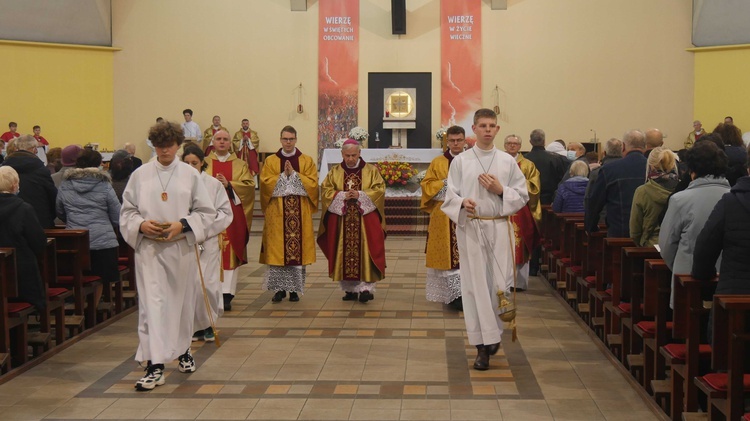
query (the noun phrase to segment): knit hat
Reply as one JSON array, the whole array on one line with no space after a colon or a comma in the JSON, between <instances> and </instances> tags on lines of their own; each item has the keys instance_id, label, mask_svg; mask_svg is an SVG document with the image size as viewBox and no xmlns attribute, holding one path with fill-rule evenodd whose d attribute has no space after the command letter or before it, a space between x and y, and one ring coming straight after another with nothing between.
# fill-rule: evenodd
<instances>
[{"instance_id":1,"label":"knit hat","mask_svg":"<svg viewBox=\"0 0 750 421\"><path fill-rule=\"evenodd\" d=\"M132 155L125 150L123 149L114 152L110 162L115 161L119 161L127 158L131 156Z\"/></svg>"},{"instance_id":2,"label":"knit hat","mask_svg":"<svg viewBox=\"0 0 750 421\"><path fill-rule=\"evenodd\" d=\"M74 167L76 163L77 158L78 158L82 151L82 147L78 145L69 145L62 150L61 156L61 160L62 166L67 167Z\"/></svg>"}]
</instances>

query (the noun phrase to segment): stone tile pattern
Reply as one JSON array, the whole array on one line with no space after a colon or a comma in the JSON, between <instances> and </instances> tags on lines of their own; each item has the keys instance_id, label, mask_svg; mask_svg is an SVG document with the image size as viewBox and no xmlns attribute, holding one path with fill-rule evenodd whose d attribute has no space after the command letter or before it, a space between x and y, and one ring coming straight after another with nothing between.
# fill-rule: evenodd
<instances>
[{"instance_id":1,"label":"stone tile pattern","mask_svg":"<svg viewBox=\"0 0 750 421\"><path fill-rule=\"evenodd\" d=\"M176 363L167 364L167 383L148 393L135 393L132 383L144 373L133 360L136 338L137 314L131 315L63 351L37 367L0 386L0 419L255 419L406 420L414 419L454 420L657 419L542 282L532 278L530 291L519 295L519 342L512 343L508 335L499 354L491 359L492 369L483 373L470 369L476 350L466 342L462 316L440 304L427 302L424 297L424 237L388 238L388 276L377 288L374 301L365 304L340 301L343 294L327 277L324 257L319 254L317 263L308 268L307 289L299 302L270 303L271 292L259 290L264 268L253 262L241 268L241 286L232 308L219 322L222 347L198 341L193 348L199 371L190 375L177 372ZM257 256L260 237L252 233L249 256Z\"/></svg>"}]
</instances>

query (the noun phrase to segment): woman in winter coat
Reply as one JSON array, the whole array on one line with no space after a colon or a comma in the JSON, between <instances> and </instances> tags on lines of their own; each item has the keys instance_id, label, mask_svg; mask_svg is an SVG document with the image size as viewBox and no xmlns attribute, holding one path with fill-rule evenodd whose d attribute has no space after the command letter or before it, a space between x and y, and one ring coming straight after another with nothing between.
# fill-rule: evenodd
<instances>
[{"instance_id":1,"label":"woman in winter coat","mask_svg":"<svg viewBox=\"0 0 750 421\"><path fill-rule=\"evenodd\" d=\"M693 260L693 255L698 237L715 205L730 188L729 184L724 175L727 170L727 155L712 142L698 141L686 154L689 174L692 180L686 190L673 194L669 201L669 205L660 229L659 238L660 254L673 274L686 274L691 272ZM670 305L674 304L671 298Z\"/></svg>"},{"instance_id":2,"label":"woman in winter coat","mask_svg":"<svg viewBox=\"0 0 750 421\"><path fill-rule=\"evenodd\" d=\"M15 254L19 294L17 298L9 298L9 301L20 301L32 304L40 310L46 309L46 299L36 257L44 251L46 244L46 236L32 206L18 196L20 183L18 174L11 166L1 166L0 171L0 247L15 248Z\"/></svg>"},{"instance_id":3,"label":"woman in winter coat","mask_svg":"<svg viewBox=\"0 0 750 421\"><path fill-rule=\"evenodd\" d=\"M647 247L659 243L660 217L670 195L679 181L676 170L676 161L673 153L668 148L658 147L652 150L648 158L647 165L646 183L635 190L631 209L629 226L630 236L639 247Z\"/></svg>"},{"instance_id":4,"label":"woman in winter coat","mask_svg":"<svg viewBox=\"0 0 750 421\"><path fill-rule=\"evenodd\" d=\"M557 213L580 213L584 212L584 198L586 189L588 182L589 167L585 161L574 161L571 165L569 172L570 178L561 183L558 188L555 198L552 205L553 211Z\"/></svg>"},{"instance_id":5,"label":"woman in winter coat","mask_svg":"<svg viewBox=\"0 0 750 421\"><path fill-rule=\"evenodd\" d=\"M89 229L91 274L98 276L102 279L103 284L107 285L119 278L118 263L118 242L114 227L119 227L120 203L111 184L110 175L99 168L103 159L98 151L85 149L76 160L76 168L65 172L57 197L56 208L58 217L65 222L67 229ZM97 304L101 298L102 286L97 289L94 299Z\"/></svg>"}]
</instances>

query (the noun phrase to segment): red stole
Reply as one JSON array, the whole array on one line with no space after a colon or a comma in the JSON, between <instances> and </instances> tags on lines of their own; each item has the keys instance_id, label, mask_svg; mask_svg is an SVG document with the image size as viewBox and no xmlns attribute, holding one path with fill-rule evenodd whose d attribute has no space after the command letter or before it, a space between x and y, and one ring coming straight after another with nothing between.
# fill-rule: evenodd
<instances>
[{"instance_id":1,"label":"red stole","mask_svg":"<svg viewBox=\"0 0 750 421\"><path fill-rule=\"evenodd\" d=\"M284 262L284 266L297 266L302 265L302 216L301 197L297 195L291 195L282 197L283 219ZM299 157L302 153L297 149L295 149L295 154L290 157L283 156L281 148L276 154L280 161L279 174L283 174L287 160L296 172L300 173ZM249 150L245 145L242 149Z\"/></svg>"},{"instance_id":2,"label":"red stole","mask_svg":"<svg viewBox=\"0 0 750 421\"><path fill-rule=\"evenodd\" d=\"M15 138L20 137L20 133L16 132L14 133L9 131L4 133L0 137L0 139L6 142L6 143Z\"/></svg>"},{"instance_id":3,"label":"red stole","mask_svg":"<svg viewBox=\"0 0 750 421\"><path fill-rule=\"evenodd\" d=\"M248 145L251 143L251 131L245 132L243 131L242 133L247 136L245 141L244 135L240 142L240 147L237 154L239 158L243 160L247 163L248 167L254 174L259 174L258 152L254 149L250 149ZM294 170L299 171L298 168ZM282 167L282 173L283 171L283 165Z\"/></svg>"},{"instance_id":4,"label":"red stole","mask_svg":"<svg viewBox=\"0 0 750 421\"><path fill-rule=\"evenodd\" d=\"M532 214L527 203L515 214L511 218L516 234L516 239L521 241L515 241L515 263L519 265L523 264L527 261L526 257L531 255L533 250L541 243L541 237Z\"/></svg>"},{"instance_id":5,"label":"red stole","mask_svg":"<svg viewBox=\"0 0 750 421\"><path fill-rule=\"evenodd\" d=\"M236 206L233 199L234 193L232 189L227 190L233 214L233 221L225 231L228 238L230 247L222 247L222 255L223 269L228 270L232 269L230 266L231 258L230 253L233 253L243 263L248 263L243 252L246 246L249 236L245 214L242 203ZM213 160L212 165L212 169L214 178L218 174L223 174L227 181L232 182L233 168L232 161L222 162L218 160Z\"/></svg>"}]
</instances>

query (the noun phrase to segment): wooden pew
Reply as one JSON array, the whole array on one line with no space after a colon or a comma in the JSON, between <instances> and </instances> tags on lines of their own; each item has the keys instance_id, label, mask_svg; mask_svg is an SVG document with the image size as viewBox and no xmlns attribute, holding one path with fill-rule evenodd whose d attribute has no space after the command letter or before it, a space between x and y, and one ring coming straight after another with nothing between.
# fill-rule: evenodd
<instances>
[{"instance_id":1,"label":"wooden pew","mask_svg":"<svg viewBox=\"0 0 750 421\"><path fill-rule=\"evenodd\" d=\"M715 295L713 301L713 339L712 368L714 372L694 379L696 386L708 396L708 410L709 420L717 420L721 419L734 420L740 419L744 411L744 402L746 397L750 396L750 363L747 359L750 348L750 295Z\"/></svg>"},{"instance_id":2,"label":"wooden pew","mask_svg":"<svg viewBox=\"0 0 750 421\"><path fill-rule=\"evenodd\" d=\"M571 257L574 246L574 240L575 224L583 221L583 214L559 214L561 219L560 228L560 253L555 262L556 270L556 282L555 286L557 291L567 300L568 286L566 280L566 269L572 265L572 261Z\"/></svg>"},{"instance_id":3,"label":"wooden pew","mask_svg":"<svg viewBox=\"0 0 750 421\"><path fill-rule=\"evenodd\" d=\"M604 319L603 306L604 302L609 300L609 293L605 297L604 278L602 264L604 252L604 240L607 231L601 230L596 232L588 233L588 237L586 259L586 263L584 267L584 276L579 280L579 284L586 284L581 286L582 292L586 290L587 300L589 307L589 324L592 330L604 341Z\"/></svg>"},{"instance_id":4,"label":"wooden pew","mask_svg":"<svg viewBox=\"0 0 750 421\"><path fill-rule=\"evenodd\" d=\"M604 301L604 334L605 342L612 352L620 358L623 358L622 339L620 335L621 321L623 317L630 317L625 311L630 305L621 305L620 300L620 286L622 254L623 247L630 247L634 246L633 240L629 238L610 238L608 237L604 239L604 252L602 262L602 270L603 276L601 280L597 279L597 291L604 290L597 295ZM612 288L604 289L608 283ZM609 300L606 300L608 295Z\"/></svg>"},{"instance_id":5,"label":"wooden pew","mask_svg":"<svg viewBox=\"0 0 750 421\"><path fill-rule=\"evenodd\" d=\"M13 364L20 365L27 361L27 323L29 314L35 311L35 307L28 303L22 302L10 302L9 300L18 296L17 270L15 250L11 248L0 248L0 364L6 372Z\"/></svg>"},{"instance_id":6,"label":"wooden pew","mask_svg":"<svg viewBox=\"0 0 750 421\"><path fill-rule=\"evenodd\" d=\"M89 238L88 230L67 229L63 230L53 229L48 229L44 231L47 236L56 240L58 273L57 279L52 287L59 288L69 288L73 290L75 305L74 311L77 316L85 315L85 324L88 329L96 325L97 305L94 300L96 286L102 282L99 277L84 275L84 271L90 269Z\"/></svg>"},{"instance_id":7,"label":"wooden pew","mask_svg":"<svg viewBox=\"0 0 750 421\"><path fill-rule=\"evenodd\" d=\"M539 276L547 280L548 280L549 269L547 255L557 247L554 237L555 237L554 223L555 215L550 205L544 205L542 208L542 237L540 249L541 249L541 257Z\"/></svg>"},{"instance_id":8,"label":"wooden pew","mask_svg":"<svg viewBox=\"0 0 750 421\"><path fill-rule=\"evenodd\" d=\"M643 286L643 316L654 321L642 320L633 326L634 333L640 337L644 345L644 366L643 387L653 395L657 402L668 397L670 392L670 384L664 380L666 367L664 357L659 353L659 349L670 341L672 337L671 311L669 307L669 302L671 290L671 271L662 259L645 259ZM668 401L664 401L662 407L669 414Z\"/></svg>"},{"instance_id":9,"label":"wooden pew","mask_svg":"<svg viewBox=\"0 0 750 421\"><path fill-rule=\"evenodd\" d=\"M701 281L686 275L674 275L673 337L684 341L684 344L674 343L665 345L659 350L670 362L670 371L672 384L671 391L671 416L673 420L682 420L683 412L696 412L698 408L697 388L692 379L699 375L701 360L706 361L711 355L711 345L701 343L701 329L705 330L709 311L704 306L702 297L712 297L716 287L716 279L709 281Z\"/></svg>"},{"instance_id":10,"label":"wooden pew","mask_svg":"<svg viewBox=\"0 0 750 421\"><path fill-rule=\"evenodd\" d=\"M566 300L571 304L578 314L586 320L588 319L588 305L581 307L577 287L577 278L581 275L583 268L583 263L587 239L583 221L579 222L574 222L572 228L572 237L570 259L570 265L565 269L566 292ZM586 316L581 316L585 312Z\"/></svg>"},{"instance_id":11,"label":"wooden pew","mask_svg":"<svg viewBox=\"0 0 750 421\"><path fill-rule=\"evenodd\" d=\"M50 332L51 322L54 319L55 329L55 345L59 345L63 343L65 339L66 322L65 309L65 305L66 299L73 296L73 292L66 288L59 288L53 287L57 281L57 254L55 238L48 238L44 253L38 258L41 277L46 290L47 302L47 310L41 313L40 322L42 332Z\"/></svg>"},{"instance_id":12,"label":"wooden pew","mask_svg":"<svg viewBox=\"0 0 750 421\"><path fill-rule=\"evenodd\" d=\"M653 247L627 247L622 249L622 261L620 283L620 301L629 301L630 305L629 317L621 316L621 332L623 348L623 363L640 382L644 381L643 368L644 364L643 345L640 336L633 333L633 325L644 320L642 307L644 296L643 284L645 259L660 259L660 253Z\"/></svg>"}]
</instances>

